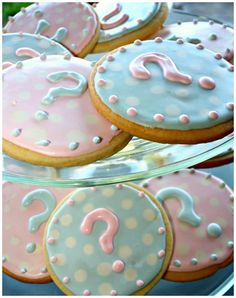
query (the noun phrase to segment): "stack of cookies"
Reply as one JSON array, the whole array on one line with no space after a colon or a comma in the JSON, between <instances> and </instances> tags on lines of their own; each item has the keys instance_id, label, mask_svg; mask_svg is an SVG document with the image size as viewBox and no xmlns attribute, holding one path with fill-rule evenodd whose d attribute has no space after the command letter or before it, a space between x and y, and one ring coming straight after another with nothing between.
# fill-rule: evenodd
<instances>
[{"instance_id":1,"label":"stack of cookies","mask_svg":"<svg viewBox=\"0 0 236 298\"><path fill-rule=\"evenodd\" d=\"M212 141L223 137L233 131L233 29L218 24L194 21L191 25L179 24L162 27L168 15L167 3L135 3L135 9L132 2L114 3L99 3L93 6L83 2L42 3L31 4L9 19L4 29L3 40L3 151L13 158L37 165L60 168L85 165L112 155L126 146L133 136L160 143L195 144ZM53 280L66 295L144 295L162 278L177 281L190 281L208 276L233 261L233 218L232 213L233 197L232 190L217 178L195 170L183 171L143 182L141 186L130 183L77 189L45 189L6 182L3 186L3 268L5 273L24 282L43 283ZM96 63L85 60L88 53L103 53Z\"/></svg>"}]
</instances>

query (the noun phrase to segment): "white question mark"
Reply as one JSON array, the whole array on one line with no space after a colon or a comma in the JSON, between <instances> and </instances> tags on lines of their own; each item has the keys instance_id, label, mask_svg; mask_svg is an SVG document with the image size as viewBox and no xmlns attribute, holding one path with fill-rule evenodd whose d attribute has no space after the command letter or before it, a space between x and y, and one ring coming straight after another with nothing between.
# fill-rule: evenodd
<instances>
[{"instance_id":1,"label":"white question mark","mask_svg":"<svg viewBox=\"0 0 236 298\"><path fill-rule=\"evenodd\" d=\"M156 52L149 52L140 55L133 59L129 65L129 69L133 77L137 79L146 80L151 78L151 74L148 70L144 65L146 63L154 62L159 64L163 70L163 74L164 78L170 81L177 82L183 84L188 85L192 83L192 77L189 75L180 72L177 68L175 64L171 59L171 58L166 55L162 53ZM210 90L214 89L216 85L214 80L210 77L204 76L199 78L199 85L204 89Z\"/></svg>"},{"instance_id":2,"label":"white question mark","mask_svg":"<svg viewBox=\"0 0 236 298\"><path fill-rule=\"evenodd\" d=\"M116 8L102 18L101 25L101 29L105 30L114 28L124 23L130 17L126 14L123 14L119 19L113 22L109 23L105 23L104 21L106 21L110 19L112 17L116 15L121 11L122 7L120 3L117 3L116 6Z\"/></svg>"},{"instance_id":3,"label":"white question mark","mask_svg":"<svg viewBox=\"0 0 236 298\"><path fill-rule=\"evenodd\" d=\"M191 225L195 227L199 226L201 222L201 218L195 213L193 206L193 199L187 192L182 189L174 187L168 187L160 190L155 196L162 204L166 199L175 198L181 201L182 207L178 215L179 220L180 220Z\"/></svg>"},{"instance_id":4,"label":"white question mark","mask_svg":"<svg viewBox=\"0 0 236 298\"><path fill-rule=\"evenodd\" d=\"M44 189L36 189L36 190L29 192L22 200L22 206L27 207L34 201L37 200L42 201L46 209L41 213L33 216L29 218L28 226L28 230L32 233L35 233L43 223L47 221L47 220L50 216L52 212L55 208L57 203L55 198L53 194L49 191Z\"/></svg>"},{"instance_id":5,"label":"white question mark","mask_svg":"<svg viewBox=\"0 0 236 298\"><path fill-rule=\"evenodd\" d=\"M86 91L87 87L87 79L81 74L77 72L71 71L57 71L59 72L50 73L47 77L47 79L51 82L55 83L60 81L61 80L66 78L70 78L76 81L78 84L77 86L68 88L66 87L61 87L51 88L46 95L42 100L42 104L46 105L50 104L56 100L55 97L62 96L77 96L81 95Z\"/></svg>"}]
</instances>

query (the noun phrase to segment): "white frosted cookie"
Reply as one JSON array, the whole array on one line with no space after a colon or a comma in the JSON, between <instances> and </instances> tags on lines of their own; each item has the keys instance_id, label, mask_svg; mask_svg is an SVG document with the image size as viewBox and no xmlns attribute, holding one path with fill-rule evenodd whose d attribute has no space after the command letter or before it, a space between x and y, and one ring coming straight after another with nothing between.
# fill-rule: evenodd
<instances>
[{"instance_id":1,"label":"white frosted cookie","mask_svg":"<svg viewBox=\"0 0 236 298\"><path fill-rule=\"evenodd\" d=\"M114 185L79 189L67 197L58 207L52 215L45 231L45 255L49 272L53 280L66 295L119 295L144 294L159 280L165 271L171 254L172 236L168 219L159 203L155 202L151 195L143 189L132 184L125 185L120 184Z\"/></svg>"},{"instance_id":2,"label":"white frosted cookie","mask_svg":"<svg viewBox=\"0 0 236 298\"><path fill-rule=\"evenodd\" d=\"M234 96L233 91L234 66L224 60L220 54L216 54L204 48L203 44L194 45L187 43L182 40L170 41L157 38L153 40L143 41L137 40L132 44L117 49L103 57L97 62L90 79L90 88L93 101L99 112L117 126L135 136L153 141L164 143L186 143L191 144L211 141L224 136L233 131L233 100Z\"/></svg>"},{"instance_id":3,"label":"white frosted cookie","mask_svg":"<svg viewBox=\"0 0 236 298\"><path fill-rule=\"evenodd\" d=\"M169 217L172 226L174 239L174 245L173 252L169 266L164 278L175 281L190 281L199 279L211 275L219 269L229 264L233 259L233 200L234 198L232 190L220 179L207 173L192 169L190 170L184 170L148 180L142 184L146 189L150 191L163 206Z\"/></svg>"},{"instance_id":4,"label":"white frosted cookie","mask_svg":"<svg viewBox=\"0 0 236 298\"><path fill-rule=\"evenodd\" d=\"M42 247L43 243L43 236L45 225L51 213L58 203L67 195L74 190L73 189L53 188L48 188L44 189L33 186L15 183L5 182L3 184L2 201L3 219L2 217L2 251L3 271L10 276L24 282L35 283L43 283L51 281L49 274L47 271L44 259Z\"/></svg>"}]
</instances>

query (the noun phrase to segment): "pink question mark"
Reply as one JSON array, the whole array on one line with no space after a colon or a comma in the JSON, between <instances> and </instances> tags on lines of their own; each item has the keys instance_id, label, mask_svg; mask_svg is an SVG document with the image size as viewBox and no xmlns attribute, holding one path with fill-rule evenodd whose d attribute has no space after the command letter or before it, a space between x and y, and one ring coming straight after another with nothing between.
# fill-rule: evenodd
<instances>
[{"instance_id":1,"label":"pink question mark","mask_svg":"<svg viewBox=\"0 0 236 298\"><path fill-rule=\"evenodd\" d=\"M130 17L126 14L123 14L119 20L109 23L105 23L104 21L106 21L110 19L112 17L116 15L121 11L122 7L120 3L117 3L116 6L116 8L102 18L101 24L101 28L105 30L114 28L121 25L122 24L127 21L126 20Z\"/></svg>"},{"instance_id":2,"label":"pink question mark","mask_svg":"<svg viewBox=\"0 0 236 298\"><path fill-rule=\"evenodd\" d=\"M164 78L170 81L177 82L183 84L188 85L192 83L192 77L189 75L180 72L177 68L175 64L171 59L171 58L166 55L162 53L156 52L147 52L147 53L140 55L132 60L129 65L129 69L133 77L137 79L146 80L151 78L151 74L145 66L144 64L152 62L158 63L161 67L163 71ZM213 79L205 76L199 79L199 85L204 89L210 90L215 88L215 83Z\"/></svg>"},{"instance_id":3,"label":"pink question mark","mask_svg":"<svg viewBox=\"0 0 236 298\"><path fill-rule=\"evenodd\" d=\"M106 254L110 254L112 253L114 248L113 244L113 240L117 233L119 229L119 220L117 216L111 211L107 209L103 208L98 208L88 213L83 220L80 226L80 229L82 233L88 235L92 233L93 227L95 222L98 221L103 221L107 223L107 228L105 232L101 235L99 239L99 243L102 249ZM125 266L122 260L117 260L113 262L112 267L113 271L117 272L121 272L124 271Z\"/></svg>"}]
</instances>

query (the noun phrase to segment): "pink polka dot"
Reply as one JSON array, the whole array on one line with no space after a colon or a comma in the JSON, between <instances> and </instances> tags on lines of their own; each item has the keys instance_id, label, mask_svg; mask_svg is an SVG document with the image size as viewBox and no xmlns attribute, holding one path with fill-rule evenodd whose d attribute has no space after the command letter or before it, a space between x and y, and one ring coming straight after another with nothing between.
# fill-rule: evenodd
<instances>
[{"instance_id":1,"label":"pink polka dot","mask_svg":"<svg viewBox=\"0 0 236 298\"><path fill-rule=\"evenodd\" d=\"M52 256L50 259L51 263L56 263L57 261L57 257L56 256Z\"/></svg>"},{"instance_id":2,"label":"pink polka dot","mask_svg":"<svg viewBox=\"0 0 236 298\"><path fill-rule=\"evenodd\" d=\"M180 115L179 119L181 123L185 124L189 123L189 116L185 114L181 115Z\"/></svg>"},{"instance_id":3,"label":"pink polka dot","mask_svg":"<svg viewBox=\"0 0 236 298\"><path fill-rule=\"evenodd\" d=\"M112 265L112 269L114 272L118 272L119 273L124 271L125 266L124 262L120 260L115 260L117 261L114 261Z\"/></svg>"},{"instance_id":4,"label":"pink polka dot","mask_svg":"<svg viewBox=\"0 0 236 298\"><path fill-rule=\"evenodd\" d=\"M106 70L107 69L103 66L98 66L97 71L100 73L104 73Z\"/></svg>"},{"instance_id":5,"label":"pink polka dot","mask_svg":"<svg viewBox=\"0 0 236 298\"><path fill-rule=\"evenodd\" d=\"M138 287L142 287L144 285L144 281L142 280L138 280L137 279L136 284Z\"/></svg>"},{"instance_id":6,"label":"pink polka dot","mask_svg":"<svg viewBox=\"0 0 236 298\"><path fill-rule=\"evenodd\" d=\"M222 59L222 55L220 53L216 53L214 57L216 57L214 58L218 60Z\"/></svg>"},{"instance_id":7,"label":"pink polka dot","mask_svg":"<svg viewBox=\"0 0 236 298\"><path fill-rule=\"evenodd\" d=\"M228 69L229 71L234 72L234 65L230 65Z\"/></svg>"},{"instance_id":8,"label":"pink polka dot","mask_svg":"<svg viewBox=\"0 0 236 298\"><path fill-rule=\"evenodd\" d=\"M58 222L58 218L54 217L52 220L53 224L57 224Z\"/></svg>"},{"instance_id":9,"label":"pink polka dot","mask_svg":"<svg viewBox=\"0 0 236 298\"><path fill-rule=\"evenodd\" d=\"M165 117L161 114L155 114L153 117L153 118L155 121L160 123L164 121L165 119Z\"/></svg>"},{"instance_id":10,"label":"pink polka dot","mask_svg":"<svg viewBox=\"0 0 236 298\"><path fill-rule=\"evenodd\" d=\"M141 45L142 43L142 41L140 40L135 40L134 43L136 45Z\"/></svg>"},{"instance_id":11,"label":"pink polka dot","mask_svg":"<svg viewBox=\"0 0 236 298\"><path fill-rule=\"evenodd\" d=\"M109 60L110 62L115 60L115 59L112 55L108 55L107 58L108 62Z\"/></svg>"},{"instance_id":12,"label":"pink polka dot","mask_svg":"<svg viewBox=\"0 0 236 298\"><path fill-rule=\"evenodd\" d=\"M70 206L74 206L75 202L74 200L70 199L67 201L67 204Z\"/></svg>"},{"instance_id":13,"label":"pink polka dot","mask_svg":"<svg viewBox=\"0 0 236 298\"><path fill-rule=\"evenodd\" d=\"M177 39L176 42L178 44L183 44L184 42L184 40L182 39Z\"/></svg>"},{"instance_id":14,"label":"pink polka dot","mask_svg":"<svg viewBox=\"0 0 236 298\"><path fill-rule=\"evenodd\" d=\"M137 115L137 110L134 108L132 107L128 109L127 112L128 115L134 117Z\"/></svg>"},{"instance_id":15,"label":"pink polka dot","mask_svg":"<svg viewBox=\"0 0 236 298\"><path fill-rule=\"evenodd\" d=\"M123 187L123 185L121 184L117 184L116 187L118 189L122 189Z\"/></svg>"},{"instance_id":16,"label":"pink polka dot","mask_svg":"<svg viewBox=\"0 0 236 298\"><path fill-rule=\"evenodd\" d=\"M96 192L97 188L96 190L96 187L91 187L92 192Z\"/></svg>"},{"instance_id":17,"label":"pink polka dot","mask_svg":"<svg viewBox=\"0 0 236 298\"><path fill-rule=\"evenodd\" d=\"M141 192L138 192L138 196L142 198L146 197L145 196L144 192L143 191L139 191Z\"/></svg>"},{"instance_id":18,"label":"pink polka dot","mask_svg":"<svg viewBox=\"0 0 236 298\"><path fill-rule=\"evenodd\" d=\"M91 291L90 291L87 289L83 291L83 295L86 296L90 296L91 295Z\"/></svg>"},{"instance_id":19,"label":"pink polka dot","mask_svg":"<svg viewBox=\"0 0 236 298\"><path fill-rule=\"evenodd\" d=\"M204 89L210 90L214 89L216 85L214 79L213 79L210 77L204 76L200 78L199 81L199 85Z\"/></svg>"},{"instance_id":20,"label":"pink polka dot","mask_svg":"<svg viewBox=\"0 0 236 298\"><path fill-rule=\"evenodd\" d=\"M124 47L122 47L118 50L122 53L126 52L126 48Z\"/></svg>"},{"instance_id":21,"label":"pink polka dot","mask_svg":"<svg viewBox=\"0 0 236 298\"><path fill-rule=\"evenodd\" d=\"M47 239L47 243L51 245L51 244L55 243L55 238L51 237L50 237Z\"/></svg>"},{"instance_id":22,"label":"pink polka dot","mask_svg":"<svg viewBox=\"0 0 236 298\"><path fill-rule=\"evenodd\" d=\"M165 251L164 250L160 250L158 253L159 258L160 257L163 257L165 255Z\"/></svg>"},{"instance_id":23,"label":"pink polka dot","mask_svg":"<svg viewBox=\"0 0 236 298\"><path fill-rule=\"evenodd\" d=\"M97 82L99 86L103 86L106 85L106 80L102 79L99 79Z\"/></svg>"},{"instance_id":24,"label":"pink polka dot","mask_svg":"<svg viewBox=\"0 0 236 298\"><path fill-rule=\"evenodd\" d=\"M111 290L110 294L113 296L117 296L118 294L116 290Z\"/></svg>"},{"instance_id":25,"label":"pink polka dot","mask_svg":"<svg viewBox=\"0 0 236 298\"><path fill-rule=\"evenodd\" d=\"M226 107L230 110L234 110L234 103L230 102L228 103L226 103Z\"/></svg>"},{"instance_id":26,"label":"pink polka dot","mask_svg":"<svg viewBox=\"0 0 236 298\"><path fill-rule=\"evenodd\" d=\"M136 20L138 24L142 23L144 21L140 18L139 18Z\"/></svg>"},{"instance_id":27,"label":"pink polka dot","mask_svg":"<svg viewBox=\"0 0 236 298\"><path fill-rule=\"evenodd\" d=\"M164 42L163 41L163 39L161 37L157 37L153 40L158 43Z\"/></svg>"},{"instance_id":28,"label":"pink polka dot","mask_svg":"<svg viewBox=\"0 0 236 298\"><path fill-rule=\"evenodd\" d=\"M160 227L158 230L159 235L160 234L164 234L165 232L165 228L164 227Z\"/></svg>"},{"instance_id":29,"label":"pink polka dot","mask_svg":"<svg viewBox=\"0 0 236 298\"><path fill-rule=\"evenodd\" d=\"M70 278L66 276L65 276L62 281L63 281L64 284L68 284L70 280Z\"/></svg>"},{"instance_id":30,"label":"pink polka dot","mask_svg":"<svg viewBox=\"0 0 236 298\"><path fill-rule=\"evenodd\" d=\"M214 120L218 118L219 116L217 112L215 111L210 111L208 114L209 118Z\"/></svg>"},{"instance_id":31,"label":"pink polka dot","mask_svg":"<svg viewBox=\"0 0 236 298\"><path fill-rule=\"evenodd\" d=\"M200 43L196 45L196 48L201 50L204 49L204 45Z\"/></svg>"},{"instance_id":32,"label":"pink polka dot","mask_svg":"<svg viewBox=\"0 0 236 298\"><path fill-rule=\"evenodd\" d=\"M113 104L114 104L118 101L118 97L115 95L111 95L109 98L109 102Z\"/></svg>"}]
</instances>

